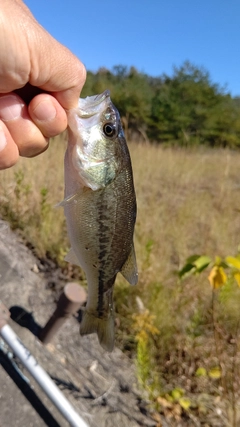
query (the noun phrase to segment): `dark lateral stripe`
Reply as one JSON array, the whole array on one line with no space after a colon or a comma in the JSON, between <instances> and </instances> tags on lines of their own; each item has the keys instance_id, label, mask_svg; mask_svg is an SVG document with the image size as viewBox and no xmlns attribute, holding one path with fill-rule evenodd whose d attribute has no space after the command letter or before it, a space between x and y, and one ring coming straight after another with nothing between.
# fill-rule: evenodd
<instances>
[{"instance_id":1,"label":"dark lateral stripe","mask_svg":"<svg viewBox=\"0 0 240 427\"><path fill-rule=\"evenodd\" d=\"M98 300L97 313L99 318L101 318L105 317L106 313L107 313L109 308L108 303L110 293L106 291L113 287L116 277L116 275L112 278L107 282L104 282L106 281L100 279L100 275L99 278L98 298Z\"/></svg>"},{"instance_id":2,"label":"dark lateral stripe","mask_svg":"<svg viewBox=\"0 0 240 427\"><path fill-rule=\"evenodd\" d=\"M101 318L103 317L104 311L104 274L101 270L99 273L98 288L98 302L97 309L98 317Z\"/></svg>"},{"instance_id":3,"label":"dark lateral stripe","mask_svg":"<svg viewBox=\"0 0 240 427\"><path fill-rule=\"evenodd\" d=\"M106 264L103 259L106 259L107 251L107 247L109 243L109 240L106 234L110 228L106 225L109 220L107 213L107 208L104 204L104 192L102 190L100 200L99 198L97 206L98 216L98 228L99 250L98 259L100 267L99 271L98 282L98 303L97 308L98 318L102 318L106 309L104 302L105 297L104 292L106 289L106 280L105 273L104 269L106 268Z\"/></svg>"}]
</instances>

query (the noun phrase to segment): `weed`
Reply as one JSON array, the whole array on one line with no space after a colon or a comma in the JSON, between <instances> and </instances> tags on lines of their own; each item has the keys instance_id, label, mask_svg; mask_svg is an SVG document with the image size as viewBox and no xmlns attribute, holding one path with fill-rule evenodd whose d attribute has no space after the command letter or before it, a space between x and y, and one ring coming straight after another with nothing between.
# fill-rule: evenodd
<instances>
[{"instance_id":1,"label":"weed","mask_svg":"<svg viewBox=\"0 0 240 427\"><path fill-rule=\"evenodd\" d=\"M239 379L239 369L240 367L238 353L239 353L240 323L240 315L239 311L240 301L240 253L235 256L228 256L224 259L218 256L213 260L205 256L197 256L187 260L186 264L179 273L181 277L191 274L201 274L207 267L211 268L208 278L212 289L211 308L211 315L215 356L215 360L218 364L207 371L209 378L220 380L221 387L219 391L226 405L226 411L229 422L232 427L236 427L239 421L237 403L238 399ZM206 368L198 368L196 374L205 376L207 372ZM196 269L196 264L201 267ZM202 261L207 259L207 263ZM193 264L193 268L188 267Z\"/></svg>"}]
</instances>

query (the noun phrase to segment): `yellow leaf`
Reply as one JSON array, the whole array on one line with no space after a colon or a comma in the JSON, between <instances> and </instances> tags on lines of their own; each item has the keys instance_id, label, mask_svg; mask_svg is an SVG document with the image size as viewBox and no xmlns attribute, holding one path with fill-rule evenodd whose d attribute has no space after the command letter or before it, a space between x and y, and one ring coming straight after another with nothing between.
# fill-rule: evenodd
<instances>
[{"instance_id":1,"label":"yellow leaf","mask_svg":"<svg viewBox=\"0 0 240 427\"><path fill-rule=\"evenodd\" d=\"M173 399L177 401L178 400L183 396L184 392L184 390L180 388L176 388L171 391L171 396L172 394Z\"/></svg>"},{"instance_id":2,"label":"yellow leaf","mask_svg":"<svg viewBox=\"0 0 240 427\"><path fill-rule=\"evenodd\" d=\"M225 258L227 259L225 259L227 263L230 267L234 267L240 270L240 260L238 258L229 256L227 257Z\"/></svg>"},{"instance_id":3,"label":"yellow leaf","mask_svg":"<svg viewBox=\"0 0 240 427\"><path fill-rule=\"evenodd\" d=\"M203 367L199 367L196 371L195 375L198 377L204 376L205 377L207 376L207 372L205 368Z\"/></svg>"},{"instance_id":4,"label":"yellow leaf","mask_svg":"<svg viewBox=\"0 0 240 427\"><path fill-rule=\"evenodd\" d=\"M236 281L239 287L240 287L240 272L236 272L233 274Z\"/></svg>"},{"instance_id":5,"label":"yellow leaf","mask_svg":"<svg viewBox=\"0 0 240 427\"><path fill-rule=\"evenodd\" d=\"M215 265L210 272L208 279L211 285L214 289L216 289L220 287L226 282L227 278L226 274L223 268Z\"/></svg>"},{"instance_id":6,"label":"yellow leaf","mask_svg":"<svg viewBox=\"0 0 240 427\"><path fill-rule=\"evenodd\" d=\"M219 367L214 367L212 368L208 371L208 373L209 377L213 379L219 379L221 376L221 371Z\"/></svg>"},{"instance_id":7,"label":"yellow leaf","mask_svg":"<svg viewBox=\"0 0 240 427\"><path fill-rule=\"evenodd\" d=\"M211 258L208 258L210 257L203 255L205 256L201 256L192 263L196 266L197 270L201 270L200 271L207 267L210 263L211 262Z\"/></svg>"},{"instance_id":8,"label":"yellow leaf","mask_svg":"<svg viewBox=\"0 0 240 427\"><path fill-rule=\"evenodd\" d=\"M179 399L179 403L183 409L187 411L190 407L191 406L191 402L190 399L183 397Z\"/></svg>"}]
</instances>

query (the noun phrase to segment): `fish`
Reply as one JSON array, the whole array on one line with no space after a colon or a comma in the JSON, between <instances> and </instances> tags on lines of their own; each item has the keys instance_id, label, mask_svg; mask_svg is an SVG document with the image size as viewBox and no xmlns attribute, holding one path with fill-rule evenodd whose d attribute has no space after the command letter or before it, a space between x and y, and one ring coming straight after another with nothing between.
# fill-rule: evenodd
<instances>
[{"instance_id":1,"label":"fish","mask_svg":"<svg viewBox=\"0 0 240 427\"><path fill-rule=\"evenodd\" d=\"M105 90L102 94L79 99L78 107L68 111L68 142L64 160L65 182L65 193L64 200L61 204L64 209L71 248L65 259L69 262L80 266L85 271L88 288L88 294L87 301L80 326L80 335L97 333L99 342L104 349L111 352L115 342L113 290L116 277L119 271L129 283L135 285L138 280L138 272L133 239L137 210L136 198L131 161L118 110L112 103L109 90Z\"/></svg>"}]
</instances>

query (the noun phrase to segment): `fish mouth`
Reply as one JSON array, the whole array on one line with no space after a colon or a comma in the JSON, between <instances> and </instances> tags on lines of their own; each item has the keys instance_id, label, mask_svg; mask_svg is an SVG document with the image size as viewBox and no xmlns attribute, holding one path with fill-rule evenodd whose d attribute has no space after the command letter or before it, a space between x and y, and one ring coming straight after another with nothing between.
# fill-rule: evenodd
<instances>
[{"instance_id":1,"label":"fish mouth","mask_svg":"<svg viewBox=\"0 0 240 427\"><path fill-rule=\"evenodd\" d=\"M78 113L79 117L87 118L93 116L99 112L99 108L98 110L99 105L103 103L108 97L110 101L110 92L109 90L105 90L104 92L98 95L96 95L84 98L84 99L80 98L79 101L79 108Z\"/></svg>"},{"instance_id":2,"label":"fish mouth","mask_svg":"<svg viewBox=\"0 0 240 427\"><path fill-rule=\"evenodd\" d=\"M92 106L99 105L102 101L108 97L110 97L110 92L108 89L106 90L101 94L91 97L88 98L94 98L93 103L92 101Z\"/></svg>"}]
</instances>

